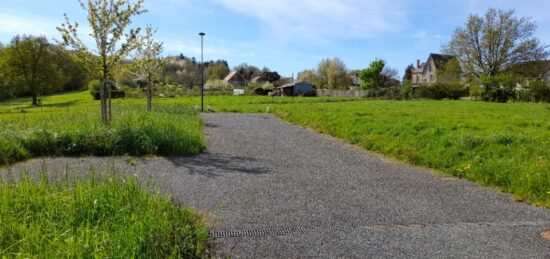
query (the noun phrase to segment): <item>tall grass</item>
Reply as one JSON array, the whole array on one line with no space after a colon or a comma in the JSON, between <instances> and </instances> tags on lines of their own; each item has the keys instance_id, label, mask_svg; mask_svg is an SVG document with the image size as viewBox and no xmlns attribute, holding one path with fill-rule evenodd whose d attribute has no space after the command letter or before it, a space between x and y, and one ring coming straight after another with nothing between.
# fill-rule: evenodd
<instances>
[{"instance_id":1,"label":"tall grass","mask_svg":"<svg viewBox=\"0 0 550 259\"><path fill-rule=\"evenodd\" d=\"M154 191L151 186L140 184L134 177L123 178L96 176L93 172L82 181L73 181L66 178L53 180L43 173L41 180L34 181L25 176L18 180L0 182L0 257L41 258L189 258L201 257L205 253L208 232L200 217L195 211L178 207L167 198Z\"/></svg>"},{"instance_id":2,"label":"tall grass","mask_svg":"<svg viewBox=\"0 0 550 259\"><path fill-rule=\"evenodd\" d=\"M191 155L199 153L204 147L204 143L200 121L197 115L191 108L180 106L161 107L149 112L144 111L144 107L132 104L118 104L114 116L114 120L111 125L105 125L100 122L96 107L79 107L68 110L39 112L0 114L0 165L7 165L30 158L44 156L76 156L89 155L102 156L125 155L141 156L148 155Z\"/></svg>"}]
</instances>

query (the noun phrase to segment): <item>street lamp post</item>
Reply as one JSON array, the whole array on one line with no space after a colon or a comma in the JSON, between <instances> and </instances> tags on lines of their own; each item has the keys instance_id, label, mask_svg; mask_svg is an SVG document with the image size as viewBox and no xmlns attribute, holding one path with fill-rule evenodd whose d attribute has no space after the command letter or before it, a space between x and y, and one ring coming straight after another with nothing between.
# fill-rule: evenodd
<instances>
[{"instance_id":1,"label":"street lamp post","mask_svg":"<svg viewBox=\"0 0 550 259\"><path fill-rule=\"evenodd\" d=\"M204 32L200 32L199 34L201 38L201 112L204 112L204 68L203 51L203 39L206 34Z\"/></svg>"}]
</instances>

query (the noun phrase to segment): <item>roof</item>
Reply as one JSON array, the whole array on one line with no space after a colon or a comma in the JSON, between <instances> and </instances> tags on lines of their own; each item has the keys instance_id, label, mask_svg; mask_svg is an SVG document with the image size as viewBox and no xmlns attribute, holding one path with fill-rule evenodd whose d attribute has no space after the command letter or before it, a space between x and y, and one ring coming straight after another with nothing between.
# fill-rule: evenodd
<instances>
[{"instance_id":1,"label":"roof","mask_svg":"<svg viewBox=\"0 0 550 259\"><path fill-rule=\"evenodd\" d=\"M229 73L224 79L224 81L228 82L232 80L233 78L238 77L239 77L238 79L242 81L244 81L245 80L243 76L244 75L242 75L236 71L233 71Z\"/></svg>"},{"instance_id":2,"label":"roof","mask_svg":"<svg viewBox=\"0 0 550 259\"><path fill-rule=\"evenodd\" d=\"M311 85L313 88L314 86L314 85L308 82L304 81L296 81L298 82L289 83L281 86L281 88L284 88L293 87L300 84L304 84Z\"/></svg>"},{"instance_id":3,"label":"roof","mask_svg":"<svg viewBox=\"0 0 550 259\"><path fill-rule=\"evenodd\" d=\"M523 76L534 77L540 77L546 75L550 72L550 60L546 60L542 61L533 61L521 63L512 66L509 70L513 72Z\"/></svg>"},{"instance_id":4,"label":"roof","mask_svg":"<svg viewBox=\"0 0 550 259\"><path fill-rule=\"evenodd\" d=\"M450 61L454 59L456 59L456 57L452 55L438 54L431 53L428 59L428 60L431 59L433 60L435 65L437 69L441 69Z\"/></svg>"},{"instance_id":5,"label":"roof","mask_svg":"<svg viewBox=\"0 0 550 259\"><path fill-rule=\"evenodd\" d=\"M262 80L264 79L260 76L255 76L257 77L252 78L251 82L255 83L259 82L263 82L266 80Z\"/></svg>"}]
</instances>

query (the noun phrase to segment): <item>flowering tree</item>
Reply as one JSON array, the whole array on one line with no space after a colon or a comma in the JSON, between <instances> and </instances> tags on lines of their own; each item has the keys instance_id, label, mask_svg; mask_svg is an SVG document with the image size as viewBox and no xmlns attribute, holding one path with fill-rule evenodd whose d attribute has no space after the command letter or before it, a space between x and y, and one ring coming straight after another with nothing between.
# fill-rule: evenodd
<instances>
[{"instance_id":1,"label":"flowering tree","mask_svg":"<svg viewBox=\"0 0 550 259\"><path fill-rule=\"evenodd\" d=\"M91 50L86 46L78 35L79 24L70 22L68 16L65 14L66 23L57 28L62 34L64 44L73 48L79 52L81 57L85 59L101 74L100 96L101 100L101 118L104 123L108 123L112 120L111 103L111 89L109 81L111 81L110 74L113 68L126 57L131 51L135 49L140 28L126 30L131 23L131 17L147 12L143 8L143 0L137 0L134 4L128 0L79 0L81 7L88 13L87 20L92 30L90 36L94 38L96 43L96 48Z\"/></svg>"},{"instance_id":2,"label":"flowering tree","mask_svg":"<svg viewBox=\"0 0 550 259\"><path fill-rule=\"evenodd\" d=\"M155 32L151 26L147 26L145 35L138 37L138 42L136 50L136 67L139 76L143 77L146 81L147 111L150 111L152 107L152 99L154 82L162 72L164 64L164 62L160 55L163 49L163 43L154 41L153 36Z\"/></svg>"}]
</instances>

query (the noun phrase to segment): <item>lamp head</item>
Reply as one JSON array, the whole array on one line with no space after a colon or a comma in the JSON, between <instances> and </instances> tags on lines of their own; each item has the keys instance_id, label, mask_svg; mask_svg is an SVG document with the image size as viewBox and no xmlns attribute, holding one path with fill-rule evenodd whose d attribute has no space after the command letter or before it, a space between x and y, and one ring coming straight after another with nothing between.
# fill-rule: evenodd
<instances>
[{"instance_id":1,"label":"lamp head","mask_svg":"<svg viewBox=\"0 0 550 259\"><path fill-rule=\"evenodd\" d=\"M201 36L205 36L207 34L203 32L200 32L199 35Z\"/></svg>"}]
</instances>

